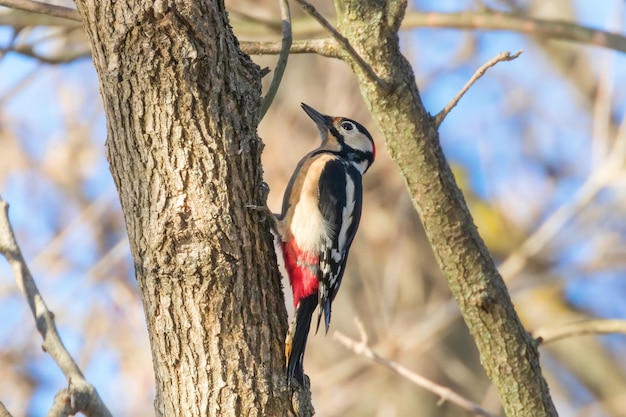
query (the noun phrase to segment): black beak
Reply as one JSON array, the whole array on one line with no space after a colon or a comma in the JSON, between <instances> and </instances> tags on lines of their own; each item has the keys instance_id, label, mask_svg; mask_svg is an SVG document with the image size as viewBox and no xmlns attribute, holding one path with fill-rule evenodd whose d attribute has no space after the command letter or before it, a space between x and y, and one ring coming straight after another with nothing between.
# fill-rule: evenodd
<instances>
[{"instance_id":1,"label":"black beak","mask_svg":"<svg viewBox=\"0 0 626 417\"><path fill-rule=\"evenodd\" d=\"M322 138L325 138L330 126L332 126L333 120L331 117L324 115L313 108L304 103L301 103L301 107L306 113L316 124L321 134Z\"/></svg>"}]
</instances>

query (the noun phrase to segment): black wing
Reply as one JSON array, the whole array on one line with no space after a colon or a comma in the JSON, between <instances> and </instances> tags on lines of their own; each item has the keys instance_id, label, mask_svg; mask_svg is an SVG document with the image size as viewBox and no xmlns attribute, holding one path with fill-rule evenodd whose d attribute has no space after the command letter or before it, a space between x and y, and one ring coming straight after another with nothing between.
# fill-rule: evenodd
<instances>
[{"instance_id":1,"label":"black wing","mask_svg":"<svg viewBox=\"0 0 626 417\"><path fill-rule=\"evenodd\" d=\"M319 256L319 269L318 273L319 287L319 313L317 326L318 330L323 311L325 319L325 330L328 331L331 313L331 305L339 289L347 260L349 250L360 221L362 201L362 181L360 173L346 161L336 159L328 162L320 175L318 193L319 191L319 208L329 227L329 238Z\"/></svg>"}]
</instances>

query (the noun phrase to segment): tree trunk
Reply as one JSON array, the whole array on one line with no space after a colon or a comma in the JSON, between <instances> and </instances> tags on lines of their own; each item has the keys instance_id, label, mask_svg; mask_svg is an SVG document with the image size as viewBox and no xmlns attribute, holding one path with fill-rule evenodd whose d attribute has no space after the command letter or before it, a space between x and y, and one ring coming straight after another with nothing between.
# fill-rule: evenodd
<instances>
[{"instance_id":1,"label":"tree trunk","mask_svg":"<svg viewBox=\"0 0 626 417\"><path fill-rule=\"evenodd\" d=\"M522 325L515 311L506 287L485 245L477 231L465 202L442 151L434 120L423 106L411 67L400 51L398 31L406 6L406 1L347 0L340 3L344 15L339 18L341 31L379 77L386 81L388 89L376 83L348 56L344 56L358 76L362 94L386 139L386 143L405 180L414 205L419 214L439 265L447 279L466 323L476 342L484 369L497 389L507 416L528 417L557 416L546 382L542 375L536 345Z\"/></svg>"},{"instance_id":2,"label":"tree trunk","mask_svg":"<svg viewBox=\"0 0 626 417\"><path fill-rule=\"evenodd\" d=\"M222 1L144 1L76 0L91 44L107 118L108 137L106 150L123 209L139 286L142 293L153 358L157 392L155 405L158 416L268 416L291 415L292 402L284 380L283 338L286 331L286 311L268 227L259 222L258 214L245 208L245 204L260 204L258 190L262 179L260 156L262 145L256 133L260 103L260 77L258 67L241 51L230 28Z\"/></svg>"}]
</instances>

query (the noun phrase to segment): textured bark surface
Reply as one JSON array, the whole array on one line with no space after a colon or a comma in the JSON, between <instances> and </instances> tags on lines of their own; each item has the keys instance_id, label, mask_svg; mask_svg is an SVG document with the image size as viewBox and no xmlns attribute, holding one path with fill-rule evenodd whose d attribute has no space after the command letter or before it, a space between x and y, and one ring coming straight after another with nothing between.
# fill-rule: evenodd
<instances>
[{"instance_id":1,"label":"textured bark surface","mask_svg":"<svg viewBox=\"0 0 626 417\"><path fill-rule=\"evenodd\" d=\"M352 62L352 66L359 79L362 94L386 139L386 145L404 177L414 205L419 213L438 262L447 279L471 333L476 341L483 366L496 387L507 416L524 416L533 417L557 415L546 383L542 376L536 347L517 316L504 283L476 228L440 146L438 134L433 119L423 106L410 63L400 53L398 31L407 1L350 0L342 3L343 15L339 19L341 31L360 54L372 67L375 73L390 85L389 89L383 88L368 78L360 68ZM351 63L351 58L344 55L344 59Z\"/></svg>"},{"instance_id":2,"label":"textured bark surface","mask_svg":"<svg viewBox=\"0 0 626 417\"><path fill-rule=\"evenodd\" d=\"M260 162L261 145L256 132L260 95L260 71L239 48L228 24L223 2L182 0L175 2L81 0L77 2L92 48L107 118L108 137L106 150L124 212L137 277L144 304L153 357L157 388L156 415L175 416L247 416L292 415L292 400L284 381L283 337L286 331L286 312L268 228L258 221L258 215L243 206L259 203L258 190L262 177Z\"/></svg>"}]
</instances>

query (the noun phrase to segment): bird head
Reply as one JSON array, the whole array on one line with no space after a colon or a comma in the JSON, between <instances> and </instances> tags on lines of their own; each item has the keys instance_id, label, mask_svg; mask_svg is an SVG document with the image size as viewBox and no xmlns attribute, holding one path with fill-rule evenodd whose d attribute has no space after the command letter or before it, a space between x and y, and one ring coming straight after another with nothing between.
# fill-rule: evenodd
<instances>
[{"instance_id":1,"label":"bird head","mask_svg":"<svg viewBox=\"0 0 626 417\"><path fill-rule=\"evenodd\" d=\"M305 103L301 103L302 108L306 113L317 125L322 141L320 149L328 150L337 153L349 161L354 163L358 170L364 173L370 167L374 160L376 152L375 144L371 135L364 126L353 120L343 117L332 117L321 113Z\"/></svg>"}]
</instances>

